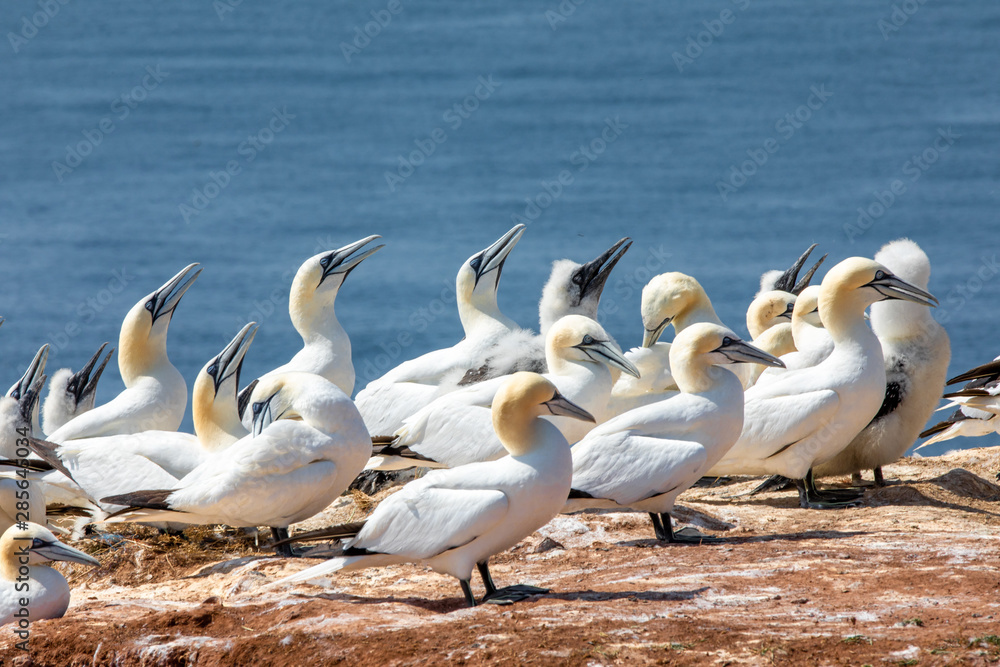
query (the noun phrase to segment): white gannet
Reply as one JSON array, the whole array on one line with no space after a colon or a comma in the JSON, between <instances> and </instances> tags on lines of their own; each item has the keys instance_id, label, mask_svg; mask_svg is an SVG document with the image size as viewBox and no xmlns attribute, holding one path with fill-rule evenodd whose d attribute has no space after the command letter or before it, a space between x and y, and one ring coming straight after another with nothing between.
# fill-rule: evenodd
<instances>
[{"instance_id":1,"label":"white gannet","mask_svg":"<svg viewBox=\"0 0 1000 667\"><path fill-rule=\"evenodd\" d=\"M695 278L678 272L667 272L653 277L643 288L641 302L641 313L644 330L643 346L648 347L657 342L668 326L672 323L677 333L694 323L705 322L725 326L717 315L704 289Z\"/></svg>"},{"instance_id":2,"label":"white gannet","mask_svg":"<svg viewBox=\"0 0 1000 667\"><path fill-rule=\"evenodd\" d=\"M339 249L318 254L306 260L298 269L292 283L289 299L289 313L293 326L302 338L304 346L287 363L263 375L260 379L290 371L314 373L332 382L348 395L354 393L355 371L352 359L350 338L335 316L335 301L341 287L349 274L364 260L382 248L383 243L357 254L365 245L382 237L372 235ZM254 388L252 382L240 395L246 400ZM244 415L247 425L253 420L250 416Z\"/></svg>"},{"instance_id":3,"label":"white gannet","mask_svg":"<svg viewBox=\"0 0 1000 667\"><path fill-rule=\"evenodd\" d=\"M79 372L74 373L68 368L58 369L51 377L48 387L48 394L42 406L41 415L41 432L47 434L54 432L73 418L92 409L95 401L97 384L114 352L113 347L98 365L101 356L108 344L104 343Z\"/></svg>"},{"instance_id":4,"label":"white gannet","mask_svg":"<svg viewBox=\"0 0 1000 667\"><path fill-rule=\"evenodd\" d=\"M223 524L238 527L270 526L276 539L286 538L288 526L319 513L341 494L362 469L371 454L371 439L353 402L336 385L317 375L290 371L261 381L254 389L249 406L254 416L252 433L208 457L172 488L143 490L101 499L103 503L121 505L130 508L116 514L115 520L140 521L167 521L191 524Z\"/></svg>"},{"instance_id":5,"label":"white gannet","mask_svg":"<svg viewBox=\"0 0 1000 667\"><path fill-rule=\"evenodd\" d=\"M61 561L96 566L100 566L100 562L87 554L59 542L49 530L35 523L27 523L21 528L14 526L6 530L0 538L0 625L15 623L20 627L26 629L29 622L63 617L70 603L70 589L63 575L55 569L40 564L55 561Z\"/></svg>"},{"instance_id":6,"label":"white gannet","mask_svg":"<svg viewBox=\"0 0 1000 667\"><path fill-rule=\"evenodd\" d=\"M502 337L520 329L515 322L501 313L497 304L497 291L504 263L525 230L525 226L519 223L493 244L469 258L459 269L456 280L456 295L459 313L465 337L454 346L433 351L401 364L367 385L356 397L356 403L372 436L387 436L400 427L404 419L432 401L440 393L457 388L459 379L470 369L478 369L483 365L490 351Z\"/></svg>"},{"instance_id":7,"label":"white gannet","mask_svg":"<svg viewBox=\"0 0 1000 667\"><path fill-rule=\"evenodd\" d=\"M612 270L631 245L631 240L627 237L619 240L593 260L581 265L571 259L561 259L553 262L549 278L543 288L539 306L539 335L527 329L515 330L499 339L489 352L480 368L470 369L458 383L463 386L496 378L520 371L543 373L547 370L545 355L546 336L551 326L563 317L569 315L581 315L597 321L600 301L606 282ZM614 375L617 380L619 374L616 369Z\"/></svg>"},{"instance_id":8,"label":"white gannet","mask_svg":"<svg viewBox=\"0 0 1000 667\"><path fill-rule=\"evenodd\" d=\"M55 464L55 456L75 482L92 498L97 499L143 489L171 487L211 455L226 448L248 434L238 416L237 392L241 370L246 353L257 331L257 323L251 322L244 326L224 349L203 366L195 380L192 393L192 411L195 434L172 431L145 431L138 433L71 440L60 445L35 441L34 446L47 460ZM121 508L106 506L107 511Z\"/></svg>"},{"instance_id":9,"label":"white gannet","mask_svg":"<svg viewBox=\"0 0 1000 667\"><path fill-rule=\"evenodd\" d=\"M397 438L391 444L376 448L367 469L391 470L416 466L450 468L470 463L493 460L505 455L507 451L493 428L491 408L499 391L510 378L503 376L467 387L440 397L408 418L397 432ZM567 315L549 327L546 344L546 360L550 372L544 375L562 395L594 416L599 422L608 417L607 408L613 383L611 368L633 375L640 374L624 357L599 323L582 315ZM555 425L570 444L577 442L593 427L592 423L561 416L545 416Z\"/></svg>"},{"instance_id":10,"label":"white gannet","mask_svg":"<svg viewBox=\"0 0 1000 667\"><path fill-rule=\"evenodd\" d=\"M932 295L907 283L873 260L857 257L846 259L830 270L822 282L819 303L822 320L835 342L834 351L816 367L787 372L773 382L763 386L759 383L746 391L744 429L738 441L707 475L781 475L796 481L802 508L818 508L838 506L839 494L819 493L812 482L812 468L833 458L868 424L878 411L885 393L885 374L879 340L866 324L863 313L869 305L884 299L903 299L931 306L936 302Z\"/></svg>"},{"instance_id":11,"label":"white gannet","mask_svg":"<svg viewBox=\"0 0 1000 667\"><path fill-rule=\"evenodd\" d=\"M747 326L754 346L773 356L779 357L796 351L791 320L796 298L793 293L777 290L760 293L749 306L747 314ZM766 367L756 364L749 364L745 375L740 375L745 388L754 385Z\"/></svg>"},{"instance_id":12,"label":"white gannet","mask_svg":"<svg viewBox=\"0 0 1000 667\"><path fill-rule=\"evenodd\" d=\"M690 539L673 533L670 516L677 495L692 486L739 438L743 423L744 390L736 375L722 365L744 362L780 366L778 359L746 343L730 330L715 324L697 323L678 333L670 349L670 366L681 392L670 398L629 411L597 426L573 447L573 488L562 512L572 512L592 508L631 508L649 512L657 539L673 542L686 541L701 542L704 538Z\"/></svg>"},{"instance_id":13,"label":"white gannet","mask_svg":"<svg viewBox=\"0 0 1000 667\"><path fill-rule=\"evenodd\" d=\"M433 470L382 501L367 520L296 536L295 541L334 538L343 539L341 555L282 580L278 584L311 580L329 573L411 562L427 566L435 571L458 578L469 607L477 604L470 585L473 566L478 568L486 588L485 601L511 602L545 590L531 587L513 587L497 590L488 571L488 558L513 546L544 525L561 510L570 489L572 462L569 445L556 427L541 416L554 414L592 421L592 416L563 397L549 381L534 373L519 372L506 379L493 404L492 418L497 434L510 455L494 461L470 464L447 470Z\"/></svg>"},{"instance_id":14,"label":"white gannet","mask_svg":"<svg viewBox=\"0 0 1000 667\"><path fill-rule=\"evenodd\" d=\"M779 377L787 371L813 367L826 359L833 350L834 344L833 339L823 325L819 313L819 303L820 285L808 287L799 294L796 300L792 316L792 334L796 351L780 356L786 368L768 368L763 371L755 384L765 384Z\"/></svg>"},{"instance_id":15,"label":"white gannet","mask_svg":"<svg viewBox=\"0 0 1000 667\"><path fill-rule=\"evenodd\" d=\"M636 367L640 374L638 378L628 374L622 374L613 387L607 410L608 415L615 416L636 408L662 400L676 393L679 389L672 376L669 361L670 343L656 342L650 347L633 348L624 353L625 358Z\"/></svg>"},{"instance_id":16,"label":"white gannet","mask_svg":"<svg viewBox=\"0 0 1000 667\"><path fill-rule=\"evenodd\" d=\"M166 345L169 323L179 301L201 272L197 264L190 264L160 288L137 303L126 316L121 327L118 362L120 374L126 388L113 399L76 417L49 435L51 441L59 443L74 439L155 430L176 431L182 421L187 401L187 389L184 379L168 358Z\"/></svg>"},{"instance_id":17,"label":"white gannet","mask_svg":"<svg viewBox=\"0 0 1000 667\"><path fill-rule=\"evenodd\" d=\"M934 410L943 389L951 356L949 338L943 327L934 320L929 309L921 305L901 301L877 302L870 307L870 325L881 342L886 376L884 398L881 408L865 429L843 450L828 462L816 467L815 474L820 476L852 474L871 468L874 472L876 486L884 485L881 466L895 462L914 444ZM875 260L905 281L927 291L931 269L929 258L918 245L909 239L900 239L885 245L875 256Z\"/></svg>"},{"instance_id":18,"label":"white gannet","mask_svg":"<svg viewBox=\"0 0 1000 667\"><path fill-rule=\"evenodd\" d=\"M959 391L946 394L945 398L952 401L941 409L958 406L957 410L947 419L936 424L920 434L921 438L930 437L920 448L957 437L977 437L994 433L1000 433L1000 397L1000 356L993 361L977 367L948 380L948 385L964 382L968 383Z\"/></svg>"},{"instance_id":19,"label":"white gannet","mask_svg":"<svg viewBox=\"0 0 1000 667\"><path fill-rule=\"evenodd\" d=\"M33 387L39 378L44 376L50 346L47 342L39 348L23 375L9 389L6 396L19 402L26 392ZM32 411L30 417L30 421L33 433L41 433L36 399L32 404ZM0 456L7 458L13 458L13 454L5 450L0 450ZM35 397L37 400L37 391Z\"/></svg>"}]
</instances>

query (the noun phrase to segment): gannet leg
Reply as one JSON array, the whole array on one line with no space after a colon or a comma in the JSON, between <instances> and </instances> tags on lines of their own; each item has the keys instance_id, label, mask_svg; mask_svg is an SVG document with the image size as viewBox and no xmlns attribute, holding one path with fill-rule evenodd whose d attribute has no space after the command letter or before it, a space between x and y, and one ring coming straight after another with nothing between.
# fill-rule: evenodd
<instances>
[{"instance_id":1,"label":"gannet leg","mask_svg":"<svg viewBox=\"0 0 1000 667\"><path fill-rule=\"evenodd\" d=\"M288 558L297 557L290 544L282 544L275 547L276 554L282 557ZM276 528L272 527L271 531L275 542L289 539L288 528Z\"/></svg>"},{"instance_id":2,"label":"gannet leg","mask_svg":"<svg viewBox=\"0 0 1000 667\"><path fill-rule=\"evenodd\" d=\"M840 502L852 502L862 498L865 489L857 487L842 489L828 489L822 490L818 489L815 482L814 473L811 468L806 476L805 483L809 492L809 499L835 503Z\"/></svg>"},{"instance_id":3,"label":"gannet leg","mask_svg":"<svg viewBox=\"0 0 1000 667\"><path fill-rule=\"evenodd\" d=\"M468 607L476 607L476 601L474 596L472 592L469 580L460 580L460 584L464 594L466 602Z\"/></svg>"},{"instance_id":4,"label":"gannet leg","mask_svg":"<svg viewBox=\"0 0 1000 667\"><path fill-rule=\"evenodd\" d=\"M664 530L667 536L666 541L672 544L713 544L725 542L723 539L703 535L694 529L684 529L681 531L673 532L671 518L669 513L662 513L660 517Z\"/></svg>"},{"instance_id":5,"label":"gannet leg","mask_svg":"<svg viewBox=\"0 0 1000 667\"><path fill-rule=\"evenodd\" d=\"M669 536L667 532L665 532L664 527L659 515L651 512L649 515L653 526L656 539L660 541L669 541Z\"/></svg>"},{"instance_id":6,"label":"gannet leg","mask_svg":"<svg viewBox=\"0 0 1000 667\"><path fill-rule=\"evenodd\" d=\"M487 596L496 592L496 588L488 568L488 561L483 561L485 562L477 563L477 567L483 581L486 591Z\"/></svg>"},{"instance_id":7,"label":"gannet leg","mask_svg":"<svg viewBox=\"0 0 1000 667\"><path fill-rule=\"evenodd\" d=\"M834 500L817 498L811 495L808 486L807 481L803 479L796 479L795 484L798 491L800 507L804 509L842 509L859 505L856 498L853 500Z\"/></svg>"},{"instance_id":8,"label":"gannet leg","mask_svg":"<svg viewBox=\"0 0 1000 667\"><path fill-rule=\"evenodd\" d=\"M885 482L882 467L878 466L873 469L874 477L874 482L876 487L883 487L886 485Z\"/></svg>"},{"instance_id":9,"label":"gannet leg","mask_svg":"<svg viewBox=\"0 0 1000 667\"><path fill-rule=\"evenodd\" d=\"M499 589L496 588L488 568L488 561L476 564L487 591L481 602L500 605L509 605L523 600L535 595L549 593L549 589L542 588L526 585L514 585Z\"/></svg>"}]
</instances>

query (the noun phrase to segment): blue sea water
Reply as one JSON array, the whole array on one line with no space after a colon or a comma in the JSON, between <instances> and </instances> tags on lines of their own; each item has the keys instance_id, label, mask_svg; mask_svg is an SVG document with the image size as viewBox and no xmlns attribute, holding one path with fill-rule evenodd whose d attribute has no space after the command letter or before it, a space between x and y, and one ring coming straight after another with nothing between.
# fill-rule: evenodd
<instances>
[{"instance_id":1,"label":"blue sea water","mask_svg":"<svg viewBox=\"0 0 1000 667\"><path fill-rule=\"evenodd\" d=\"M922 244L933 261L932 284L953 344L953 374L1000 354L996 239L1000 151L1000 4L986 0L825 1L733 0L610 3L593 0L513 0L505 3L378 0L355 2L212 0L165 2L11 0L0 11L0 289L0 380L13 383L42 342L53 344L49 367L78 366L105 340L116 341L121 318L135 302L193 260L205 270L176 313L170 332L170 358L189 380L249 318L263 324L244 367L248 378L286 361L300 344L286 314L289 278L303 258L377 232L387 246L352 273L337 302L337 314L351 335L360 386L387 367L462 337L451 290L458 264L526 216L530 227L506 264L499 298L502 309L524 326L537 326L537 299L553 259L585 261L625 234L636 241L608 284L601 320L625 346L640 343L639 290L650 275L671 269L693 274L704 284L722 318L739 332L762 271L786 266L813 241L835 261L850 255L872 255L887 241L905 235ZM112 372L99 391L102 402L122 387ZM995 437L924 450L996 444Z\"/></svg>"}]
</instances>

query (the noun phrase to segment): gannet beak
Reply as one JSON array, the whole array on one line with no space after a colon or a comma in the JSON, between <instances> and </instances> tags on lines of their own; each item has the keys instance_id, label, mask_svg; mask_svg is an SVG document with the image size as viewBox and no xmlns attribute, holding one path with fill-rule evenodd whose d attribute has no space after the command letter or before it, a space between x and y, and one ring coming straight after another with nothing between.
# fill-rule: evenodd
<instances>
[{"instance_id":1,"label":"gannet beak","mask_svg":"<svg viewBox=\"0 0 1000 667\"><path fill-rule=\"evenodd\" d=\"M44 541L35 537L29 550L30 551L51 561L61 561L96 566L102 565L97 559L81 551L57 541Z\"/></svg>"},{"instance_id":2,"label":"gannet beak","mask_svg":"<svg viewBox=\"0 0 1000 667\"><path fill-rule=\"evenodd\" d=\"M196 262L186 267L154 293L146 303L146 309L150 312L154 322L159 318L165 316L169 318L183 296L200 274L202 270Z\"/></svg>"},{"instance_id":3,"label":"gannet beak","mask_svg":"<svg viewBox=\"0 0 1000 667\"><path fill-rule=\"evenodd\" d=\"M31 386L23 392L18 400L18 409L23 422L30 425L33 420L33 413L39 399L41 392L46 380L46 376L43 374L37 376L35 380Z\"/></svg>"},{"instance_id":4,"label":"gannet beak","mask_svg":"<svg viewBox=\"0 0 1000 667\"><path fill-rule=\"evenodd\" d=\"M380 244L357 255L352 254L367 244L382 237L378 235L372 235L334 251L321 258L320 262L323 272L319 285L328 277L335 274L344 274L344 278L364 260L382 248L385 244Z\"/></svg>"},{"instance_id":5,"label":"gannet beak","mask_svg":"<svg viewBox=\"0 0 1000 667\"><path fill-rule=\"evenodd\" d=\"M642 347L650 348L658 341L664 331L671 322L673 318L671 317L666 317L659 325L653 329L644 329L644 335L642 345Z\"/></svg>"},{"instance_id":6,"label":"gannet beak","mask_svg":"<svg viewBox=\"0 0 1000 667\"><path fill-rule=\"evenodd\" d=\"M908 301L931 307L937 307L938 299L931 294L909 283L886 271L878 270L874 280L867 284L884 296L884 300L894 299Z\"/></svg>"},{"instance_id":7,"label":"gannet beak","mask_svg":"<svg viewBox=\"0 0 1000 667\"><path fill-rule=\"evenodd\" d=\"M223 383L235 375L235 386L238 387L240 374L245 355L259 328L256 322L248 322L219 355L210 362L206 370L213 379L214 387L217 395Z\"/></svg>"},{"instance_id":8,"label":"gannet beak","mask_svg":"<svg viewBox=\"0 0 1000 667\"><path fill-rule=\"evenodd\" d=\"M476 273L476 279L475 284L477 285L482 277L496 269L497 273L496 281L498 284L505 260L516 245L526 229L525 225L517 224L510 230L494 243L471 260L472 266Z\"/></svg>"},{"instance_id":9,"label":"gannet beak","mask_svg":"<svg viewBox=\"0 0 1000 667\"><path fill-rule=\"evenodd\" d=\"M272 402L278 392L264 400L252 403L251 407L252 413L252 427L251 432L254 437L258 436L264 429L277 419L273 414Z\"/></svg>"},{"instance_id":10,"label":"gannet beak","mask_svg":"<svg viewBox=\"0 0 1000 667\"><path fill-rule=\"evenodd\" d=\"M774 289L791 293L797 295L807 287L815 273L828 256L826 254L818 260L800 281L797 276L813 251L819 245L814 243L806 250L794 264L781 275L775 283Z\"/></svg>"},{"instance_id":11,"label":"gannet beak","mask_svg":"<svg viewBox=\"0 0 1000 667\"><path fill-rule=\"evenodd\" d=\"M50 346L46 342L38 351L22 377L8 391L7 396L16 399L20 399L44 372Z\"/></svg>"},{"instance_id":12,"label":"gannet beak","mask_svg":"<svg viewBox=\"0 0 1000 667\"><path fill-rule=\"evenodd\" d=\"M67 389L73 392L77 404L94 393L98 382L113 354L114 348L109 351L107 355L95 370L97 363L108 344L105 342L81 370L71 376Z\"/></svg>"},{"instance_id":13,"label":"gannet beak","mask_svg":"<svg viewBox=\"0 0 1000 667\"><path fill-rule=\"evenodd\" d=\"M595 341L587 342L588 335L584 342L574 346L583 351L591 359L619 369L624 372L637 378L640 378L640 371L607 341Z\"/></svg>"},{"instance_id":14,"label":"gannet beak","mask_svg":"<svg viewBox=\"0 0 1000 667\"><path fill-rule=\"evenodd\" d=\"M596 423L595 419L590 413L567 399L557 391L552 399L543 403L553 415L559 416L563 416Z\"/></svg>"},{"instance_id":15,"label":"gannet beak","mask_svg":"<svg viewBox=\"0 0 1000 667\"><path fill-rule=\"evenodd\" d=\"M754 363L771 367L784 368L785 364L778 358L737 338L725 337L721 346L715 350L734 363Z\"/></svg>"},{"instance_id":16,"label":"gannet beak","mask_svg":"<svg viewBox=\"0 0 1000 667\"><path fill-rule=\"evenodd\" d=\"M580 277L580 287L581 299L591 294L601 295L607 280L614 267L631 246L631 239L625 237L616 242L606 251L593 260L581 266L576 272Z\"/></svg>"},{"instance_id":17,"label":"gannet beak","mask_svg":"<svg viewBox=\"0 0 1000 667\"><path fill-rule=\"evenodd\" d=\"M795 303L793 302L788 303L785 311L777 317L785 318L791 321Z\"/></svg>"}]
</instances>

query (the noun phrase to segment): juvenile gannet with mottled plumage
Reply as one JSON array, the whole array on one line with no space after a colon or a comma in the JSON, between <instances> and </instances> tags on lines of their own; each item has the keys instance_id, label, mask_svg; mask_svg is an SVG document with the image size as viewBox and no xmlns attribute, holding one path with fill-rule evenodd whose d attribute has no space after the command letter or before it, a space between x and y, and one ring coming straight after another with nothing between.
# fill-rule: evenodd
<instances>
[{"instance_id":1,"label":"juvenile gannet with mottled plumage","mask_svg":"<svg viewBox=\"0 0 1000 667\"><path fill-rule=\"evenodd\" d=\"M98 366L97 362L108 344L104 343L79 372L74 373L68 368L62 368L53 373L48 386L48 394L42 407L41 416L42 433L52 433L75 417L92 409L95 401L97 384L113 354L114 349L108 352Z\"/></svg>"},{"instance_id":2,"label":"juvenile gannet with mottled plumage","mask_svg":"<svg viewBox=\"0 0 1000 667\"><path fill-rule=\"evenodd\" d=\"M670 349L670 366L681 392L675 396L625 413L594 428L572 448L574 465L572 491L562 512L572 512L592 508L632 508L650 513L657 539L673 542L690 540L674 535L669 514L678 494L691 487L738 440L743 424L744 390L736 375L722 366L742 362L780 366L778 359L744 342L729 329L714 324L697 323L678 333Z\"/></svg>"},{"instance_id":3,"label":"juvenile gannet with mottled plumage","mask_svg":"<svg viewBox=\"0 0 1000 667\"><path fill-rule=\"evenodd\" d=\"M286 537L288 526L319 513L349 486L371 455L371 439L353 402L338 387L321 376L290 371L258 382L250 399L250 409L254 417L252 433L208 457L172 488L143 490L101 499L103 503L122 505L131 508L117 514L115 520L138 521L167 521L194 524L223 524L239 527L270 526L277 540Z\"/></svg>"},{"instance_id":4,"label":"juvenile gannet with mottled plumage","mask_svg":"<svg viewBox=\"0 0 1000 667\"><path fill-rule=\"evenodd\" d=\"M509 455L494 461L470 464L447 470L436 470L404 486L400 491L383 500L367 520L298 536L294 540L337 538L344 540L341 555L282 580L278 584L308 581L339 570L347 571L399 563L414 562L459 579L469 607L476 604L470 585L473 567L477 566L486 586L486 599L513 601L544 590L524 586L496 590L488 569L488 558L513 546L549 521L561 509L571 486L572 460L566 440L554 425L541 417L552 414L593 421L592 416L560 395L553 384L537 374L520 372L509 377L498 392L492 410L493 426Z\"/></svg>"},{"instance_id":5,"label":"juvenile gannet with mottled plumage","mask_svg":"<svg viewBox=\"0 0 1000 667\"><path fill-rule=\"evenodd\" d=\"M350 338L335 316L335 301L341 287L349 274L364 260L382 248L383 243L357 254L365 245L382 237L372 235L339 249L318 254L306 260L299 268L292 282L289 299L289 312L292 324L303 340L303 348L296 353L289 362L263 375L260 379L290 371L314 373L332 382L348 395L354 392L355 372L352 360ZM252 421L252 417L244 415L247 425ZM252 390L252 385L247 387L247 398Z\"/></svg>"},{"instance_id":6,"label":"juvenile gannet with mottled plumage","mask_svg":"<svg viewBox=\"0 0 1000 667\"><path fill-rule=\"evenodd\" d=\"M392 444L378 448L366 468L388 470L412 467L450 467L499 458L508 453L493 428L491 410L497 394L510 378L504 375L442 396L407 419ZM613 382L611 368L633 375L640 374L624 357L598 322L580 315L567 315L549 328L546 344L546 356L549 372L544 375L562 395L594 416L599 422L608 417L607 408ZM593 424L562 416L547 416L569 442L574 444L589 431Z\"/></svg>"},{"instance_id":7,"label":"juvenile gannet with mottled plumage","mask_svg":"<svg viewBox=\"0 0 1000 667\"><path fill-rule=\"evenodd\" d=\"M195 434L153 430L127 435L118 435L72 440L49 449L44 442L34 442L34 447L53 463L52 457L57 457L76 483L92 498L97 499L143 489L172 487L211 455L230 446L248 433L239 419L237 397L240 374L246 353L257 331L257 324L252 322L244 326L228 345L202 368L195 380L192 395L192 409ZM104 506L107 511L121 508Z\"/></svg>"},{"instance_id":8,"label":"juvenile gannet with mottled plumage","mask_svg":"<svg viewBox=\"0 0 1000 667\"><path fill-rule=\"evenodd\" d=\"M458 381L466 372L483 366L491 350L501 338L519 329L515 322L501 313L497 304L497 289L506 258L516 245L526 227L519 223L489 247L473 255L460 267L456 280L456 295L459 314L465 337L454 346L433 351L401 364L370 383L356 396L356 403L372 436L388 436L401 426L404 419L429 403L441 393L458 388Z\"/></svg>"},{"instance_id":9,"label":"juvenile gannet with mottled plumage","mask_svg":"<svg viewBox=\"0 0 1000 667\"><path fill-rule=\"evenodd\" d=\"M962 389L945 395L951 402L940 408L942 410L957 406L957 410L947 419L936 424L920 434L922 438L931 437L917 449L957 437L978 437L1000 431L1000 356L993 361L972 369L947 381L948 385L964 382L969 382Z\"/></svg>"},{"instance_id":10,"label":"juvenile gannet with mottled plumage","mask_svg":"<svg viewBox=\"0 0 1000 667\"><path fill-rule=\"evenodd\" d=\"M19 612L26 607L28 616L27 620L31 622L62 617L68 608L71 596L69 587L61 572L41 564L56 561L61 561L96 566L100 566L100 562L87 554L59 542L51 532L42 526L32 522L21 528L14 526L6 530L0 538L0 626L20 622Z\"/></svg>"},{"instance_id":11,"label":"juvenile gannet with mottled plumage","mask_svg":"<svg viewBox=\"0 0 1000 667\"><path fill-rule=\"evenodd\" d=\"M763 386L759 383L746 391L744 428L739 440L707 474L711 476L777 474L796 480L802 506L807 508L834 506L812 484L811 468L833 458L869 423L879 410L885 391L885 373L879 340L866 324L863 313L869 305L884 299L902 299L933 306L935 299L923 290L907 283L873 260L855 257L843 261L829 271L822 283L819 302L822 320L836 343L828 358L816 367L787 372L773 382Z\"/></svg>"},{"instance_id":12,"label":"juvenile gannet with mottled plumage","mask_svg":"<svg viewBox=\"0 0 1000 667\"><path fill-rule=\"evenodd\" d=\"M176 431L182 421L187 401L187 388L184 379L168 358L166 348L168 327L176 306L201 272L197 264L190 264L160 288L137 303L126 316L121 327L118 365L125 389L110 401L76 417L49 435L50 440L59 443L74 439L157 430Z\"/></svg>"},{"instance_id":13,"label":"juvenile gannet with mottled plumage","mask_svg":"<svg viewBox=\"0 0 1000 667\"><path fill-rule=\"evenodd\" d=\"M884 400L877 414L846 448L829 461L816 467L815 474L821 476L858 473L866 469L873 469L877 486L884 484L881 466L897 461L917 439L934 410L944 385L951 356L949 338L943 327L934 320L929 309L921 305L899 301L873 303L870 312L870 325L881 343L886 375ZM910 239L900 239L887 244L875 256L875 260L912 285L927 291L931 271L930 261L922 249Z\"/></svg>"}]
</instances>

